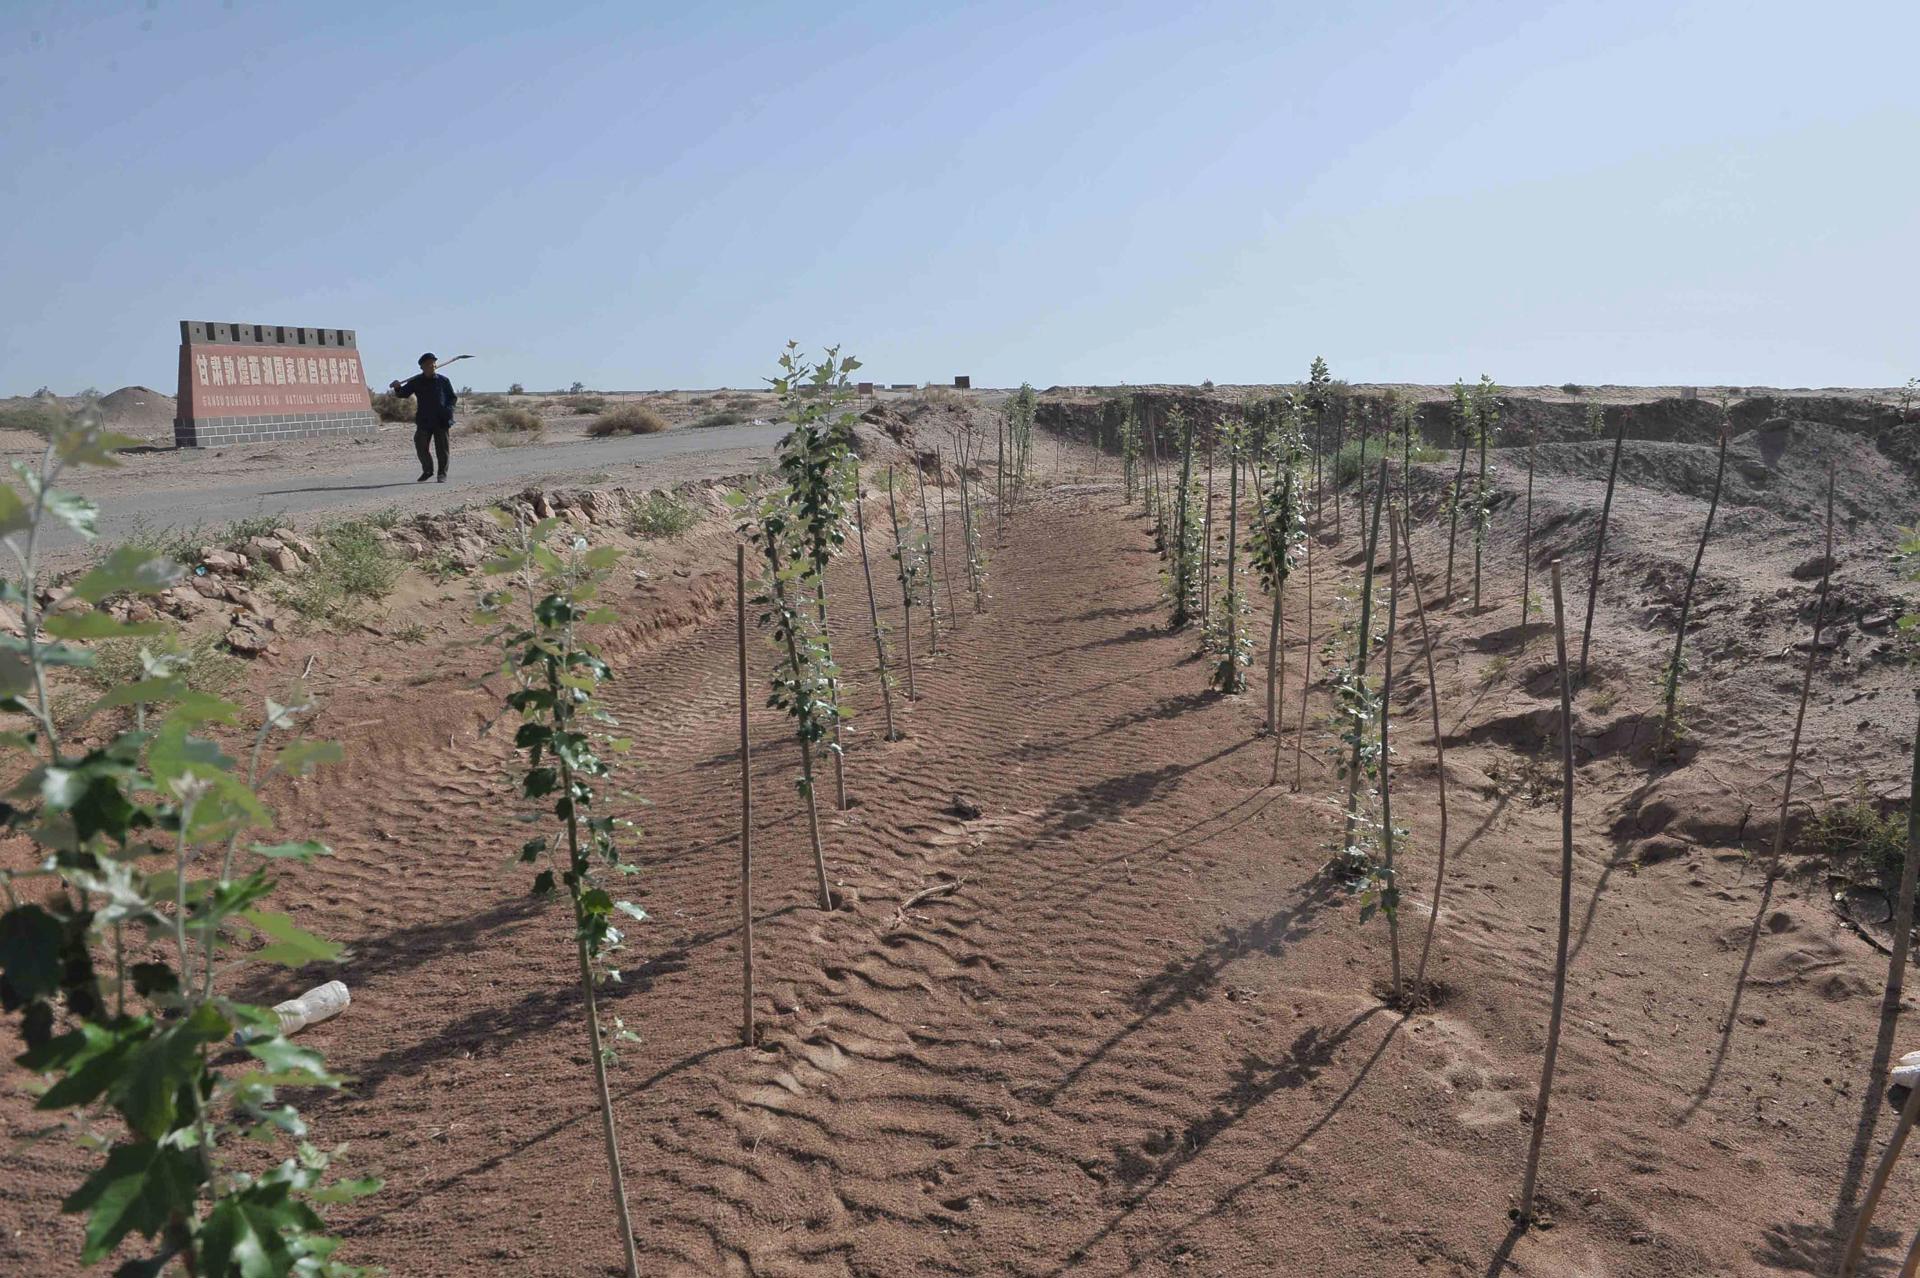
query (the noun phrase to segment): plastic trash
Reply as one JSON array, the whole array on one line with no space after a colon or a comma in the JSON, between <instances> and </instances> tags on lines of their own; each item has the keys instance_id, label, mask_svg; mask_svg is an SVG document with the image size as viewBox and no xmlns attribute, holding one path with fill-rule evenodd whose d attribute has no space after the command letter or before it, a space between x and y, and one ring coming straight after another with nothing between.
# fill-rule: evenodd
<instances>
[{"instance_id":1,"label":"plastic trash","mask_svg":"<svg viewBox=\"0 0 1920 1278\"><path fill-rule=\"evenodd\" d=\"M298 998L279 1003L273 1009L279 1018L281 1034L291 1036L306 1027L329 1019L348 1007L351 1001L348 989L341 981L333 980L312 989Z\"/></svg>"},{"instance_id":2,"label":"plastic trash","mask_svg":"<svg viewBox=\"0 0 1920 1278\"><path fill-rule=\"evenodd\" d=\"M1891 1072L1890 1087L1897 1088L1911 1089L1920 1083L1920 1050L1904 1054Z\"/></svg>"}]
</instances>

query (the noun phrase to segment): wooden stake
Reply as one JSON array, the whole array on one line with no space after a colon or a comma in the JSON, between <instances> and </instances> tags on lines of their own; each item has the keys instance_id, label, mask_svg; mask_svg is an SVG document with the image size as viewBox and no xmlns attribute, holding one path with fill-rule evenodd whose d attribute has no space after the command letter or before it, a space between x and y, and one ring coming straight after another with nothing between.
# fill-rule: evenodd
<instances>
[{"instance_id":1,"label":"wooden stake","mask_svg":"<svg viewBox=\"0 0 1920 1278\"><path fill-rule=\"evenodd\" d=\"M902 538L894 493L894 474L891 464L887 471L887 486L888 504L896 545L897 574L903 594L903 624L902 629L906 670L906 695L909 702L917 699L913 666L911 609L913 604L908 568L908 552Z\"/></svg>"},{"instance_id":2,"label":"wooden stake","mask_svg":"<svg viewBox=\"0 0 1920 1278\"><path fill-rule=\"evenodd\" d=\"M1317 539L1319 518L1316 514L1315 527L1310 527L1307 538L1306 571L1306 594L1303 642L1301 708L1296 724L1295 749L1295 773L1292 790L1297 793L1301 788L1305 729L1307 725L1307 706L1313 666L1313 601L1314 595L1313 558L1314 544Z\"/></svg>"},{"instance_id":3,"label":"wooden stake","mask_svg":"<svg viewBox=\"0 0 1920 1278\"><path fill-rule=\"evenodd\" d=\"M889 674L884 646L882 629L877 607L877 598L872 577L864 529L863 503L856 499L855 505L857 533L875 643L886 725L886 741L898 741L902 737L895 725L891 695L891 678Z\"/></svg>"},{"instance_id":4,"label":"wooden stake","mask_svg":"<svg viewBox=\"0 0 1920 1278\"><path fill-rule=\"evenodd\" d=\"M1364 685L1371 645L1371 617L1373 576L1383 511L1384 481L1376 490L1370 530L1363 527L1366 560L1363 569L1363 589L1356 647L1355 676ZM1352 849L1357 819L1357 809L1364 730L1355 732L1348 773L1348 788L1343 838L1343 852ZM1383 481L1387 463L1383 457L1381 464Z\"/></svg>"},{"instance_id":5,"label":"wooden stake","mask_svg":"<svg viewBox=\"0 0 1920 1278\"><path fill-rule=\"evenodd\" d=\"M1723 423L1720 434L1716 474L1708 511L1684 591L1674 649L1667 668L1664 709L1661 727L1655 743L1655 758L1659 757L1664 747L1671 744L1678 697L1685 637L1695 585L1716 514L1721 493L1731 426ZM1824 577L1821 596L1824 600Z\"/></svg>"},{"instance_id":6,"label":"wooden stake","mask_svg":"<svg viewBox=\"0 0 1920 1278\"><path fill-rule=\"evenodd\" d=\"M1588 654L1597 596L1598 581L1626 427L1628 410L1622 408L1619 419L1594 555L1592 563L1581 646L1579 676L1584 684L1588 671Z\"/></svg>"},{"instance_id":7,"label":"wooden stake","mask_svg":"<svg viewBox=\"0 0 1920 1278\"><path fill-rule=\"evenodd\" d=\"M937 653L939 637L937 613L937 584L935 578L932 523L928 511L924 471L916 454L915 468L918 481L920 503L922 509L924 540L926 551L925 558L928 576L927 585L927 601L930 631L929 654Z\"/></svg>"},{"instance_id":8,"label":"wooden stake","mask_svg":"<svg viewBox=\"0 0 1920 1278\"><path fill-rule=\"evenodd\" d=\"M1863 1200L1839 1273L1840 1278L1849 1278L1854 1273L1862 1254L1881 1195L1920 1113L1920 1086L1911 1089L1902 1107L1895 1131L1875 1171Z\"/></svg>"},{"instance_id":9,"label":"wooden stake","mask_svg":"<svg viewBox=\"0 0 1920 1278\"><path fill-rule=\"evenodd\" d=\"M957 624L958 611L954 593L953 576L948 549L947 527L948 523L948 499L945 488L944 469L941 450L936 446L936 480L941 496L941 515L939 537L942 575L946 583L950 623Z\"/></svg>"},{"instance_id":10,"label":"wooden stake","mask_svg":"<svg viewBox=\"0 0 1920 1278\"><path fill-rule=\"evenodd\" d=\"M1523 584L1521 593L1520 650L1524 653L1528 640L1527 627L1530 604L1531 534L1532 528L1535 464L1535 438L1537 431L1530 433L1527 456L1527 486L1523 548Z\"/></svg>"},{"instance_id":11,"label":"wooden stake","mask_svg":"<svg viewBox=\"0 0 1920 1278\"><path fill-rule=\"evenodd\" d=\"M1438 785L1439 834L1435 887L1431 910L1414 979L1415 999L1425 992L1424 978L1440 912L1448 847L1448 813L1444 746L1439 705L1433 641L1424 609L1423 597L1414 562L1410 525L1404 540L1407 564L1407 577L1413 592L1421 633L1433 723L1433 737Z\"/></svg>"},{"instance_id":12,"label":"wooden stake","mask_svg":"<svg viewBox=\"0 0 1920 1278\"><path fill-rule=\"evenodd\" d=\"M1390 514L1389 611L1383 660L1383 677L1380 712L1380 774L1384 880L1383 909L1386 914L1390 941L1392 1001L1397 1006L1401 1001L1401 968L1398 926L1398 891L1395 870L1395 845L1390 802L1390 759L1389 727L1392 711L1393 659L1397 618L1399 545L1399 520ZM1380 487L1383 491L1389 478L1387 462L1383 456L1380 474Z\"/></svg>"},{"instance_id":13,"label":"wooden stake","mask_svg":"<svg viewBox=\"0 0 1920 1278\"><path fill-rule=\"evenodd\" d=\"M745 567L746 548L743 543L736 546L736 588L741 786L741 898L743 977L742 1044L751 1047L756 1041L754 1018L754 942L752 892L752 796L748 716L749 710L747 665Z\"/></svg>"},{"instance_id":14,"label":"wooden stake","mask_svg":"<svg viewBox=\"0 0 1920 1278\"><path fill-rule=\"evenodd\" d=\"M1820 651L1820 635L1824 626L1832 561L1834 518L1835 463L1830 462L1826 509L1825 555L1813 629L1791 741L1772 853L1767 873L1769 882L1779 877L1784 850L1789 807L1811 682Z\"/></svg>"},{"instance_id":15,"label":"wooden stake","mask_svg":"<svg viewBox=\"0 0 1920 1278\"><path fill-rule=\"evenodd\" d=\"M1529 1227L1532 1221L1539 1159L1546 1129L1552 1083L1564 1009L1572 904L1574 774L1570 684L1568 668L1560 562L1557 558L1550 563L1553 587L1561 706L1562 781L1561 820L1562 844L1559 925L1554 989L1544 1058L1518 1212L1520 1226Z\"/></svg>"}]
</instances>

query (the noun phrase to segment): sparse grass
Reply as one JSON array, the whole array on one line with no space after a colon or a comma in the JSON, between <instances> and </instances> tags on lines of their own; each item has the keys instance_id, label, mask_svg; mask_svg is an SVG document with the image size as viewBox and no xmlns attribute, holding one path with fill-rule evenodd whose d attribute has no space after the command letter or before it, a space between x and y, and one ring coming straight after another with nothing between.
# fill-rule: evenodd
<instances>
[{"instance_id":1,"label":"sparse grass","mask_svg":"<svg viewBox=\"0 0 1920 1278\"><path fill-rule=\"evenodd\" d=\"M671 537L687 531L699 521L699 513L673 493L656 490L637 500L628 514L627 530L630 534L646 537Z\"/></svg>"},{"instance_id":2,"label":"sparse grass","mask_svg":"<svg viewBox=\"0 0 1920 1278\"><path fill-rule=\"evenodd\" d=\"M1493 658L1483 670L1479 677L1480 684L1484 687L1490 687L1504 678L1511 664L1510 658L1505 655L1500 655Z\"/></svg>"},{"instance_id":3,"label":"sparse grass","mask_svg":"<svg viewBox=\"0 0 1920 1278\"><path fill-rule=\"evenodd\" d=\"M119 544L138 549L150 555L160 555L182 564L190 563L208 538L203 524L196 523L189 526L161 527L144 515L136 515L130 522L130 528ZM100 547L95 556L103 559L110 547Z\"/></svg>"},{"instance_id":4,"label":"sparse grass","mask_svg":"<svg viewBox=\"0 0 1920 1278\"><path fill-rule=\"evenodd\" d=\"M429 557L419 561L419 566L438 583L444 584L456 577L465 577L469 570L451 550L442 550Z\"/></svg>"},{"instance_id":5,"label":"sparse grass","mask_svg":"<svg viewBox=\"0 0 1920 1278\"><path fill-rule=\"evenodd\" d=\"M475 412L490 412L506 406L505 396L495 393L481 393L472 395L462 395L461 402L466 408Z\"/></svg>"},{"instance_id":6,"label":"sparse grass","mask_svg":"<svg viewBox=\"0 0 1920 1278\"><path fill-rule=\"evenodd\" d=\"M607 411L610 402L603 396L579 394L569 394L558 401L571 413L586 415L598 415Z\"/></svg>"},{"instance_id":7,"label":"sparse grass","mask_svg":"<svg viewBox=\"0 0 1920 1278\"><path fill-rule=\"evenodd\" d=\"M391 393L380 393L372 396L372 407L379 419L386 422L411 422L415 420L416 405L410 397L401 397Z\"/></svg>"},{"instance_id":8,"label":"sparse grass","mask_svg":"<svg viewBox=\"0 0 1920 1278\"><path fill-rule=\"evenodd\" d=\"M1907 813L1899 807L1882 814L1864 792L1857 792L1851 800L1837 802L1816 813L1804 837L1804 847L1828 860L1830 868L1873 875L1884 887L1897 888L1907 853Z\"/></svg>"},{"instance_id":9,"label":"sparse grass","mask_svg":"<svg viewBox=\"0 0 1920 1278\"><path fill-rule=\"evenodd\" d=\"M1402 457L1399 441L1385 442L1375 438L1366 440L1363 461L1361 440L1348 441L1335 455L1333 462L1333 479L1336 486L1345 486L1358 480L1364 470L1371 472L1383 455L1396 466ZM1416 462L1433 462L1445 460L1445 451L1417 444L1410 451L1410 460Z\"/></svg>"},{"instance_id":10,"label":"sparse grass","mask_svg":"<svg viewBox=\"0 0 1920 1278\"><path fill-rule=\"evenodd\" d=\"M297 575L277 577L269 587L270 597L309 621L324 623L343 622L357 618L360 605L384 598L392 589L403 568L376 536L377 524L372 519L351 521L329 528L313 539L319 552L317 560Z\"/></svg>"},{"instance_id":11,"label":"sparse grass","mask_svg":"<svg viewBox=\"0 0 1920 1278\"><path fill-rule=\"evenodd\" d=\"M142 650L169 664L173 673L182 678L191 691L224 697L242 681L247 663L222 648L220 632L213 630L189 637L177 631L141 639L105 640L93 645L93 665L79 669L80 679L57 690L53 700L53 715L62 728L77 728L102 693L149 678ZM123 723L131 720L131 708L121 708L104 713Z\"/></svg>"},{"instance_id":12,"label":"sparse grass","mask_svg":"<svg viewBox=\"0 0 1920 1278\"><path fill-rule=\"evenodd\" d=\"M471 433L479 435L496 447L510 447L535 440L545 433L545 421L531 408L511 406L493 410L469 421L467 429Z\"/></svg>"},{"instance_id":13,"label":"sparse grass","mask_svg":"<svg viewBox=\"0 0 1920 1278\"><path fill-rule=\"evenodd\" d=\"M603 414L590 425L587 434L601 438L623 435L634 435L658 433L667 429L667 422L659 413L650 407L638 404L625 404Z\"/></svg>"},{"instance_id":14,"label":"sparse grass","mask_svg":"<svg viewBox=\"0 0 1920 1278\"><path fill-rule=\"evenodd\" d=\"M424 643L429 633L423 623L413 622L392 631L392 637L400 643L417 644Z\"/></svg>"},{"instance_id":15,"label":"sparse grass","mask_svg":"<svg viewBox=\"0 0 1920 1278\"><path fill-rule=\"evenodd\" d=\"M1618 698L1618 690L1613 688L1600 688L1589 700L1589 707L1595 714L1605 714L1611 711L1617 702Z\"/></svg>"},{"instance_id":16,"label":"sparse grass","mask_svg":"<svg viewBox=\"0 0 1920 1278\"><path fill-rule=\"evenodd\" d=\"M365 517L365 522L374 527L383 530L390 530L398 526L403 521L403 514L398 506L387 506Z\"/></svg>"},{"instance_id":17,"label":"sparse grass","mask_svg":"<svg viewBox=\"0 0 1920 1278\"><path fill-rule=\"evenodd\" d=\"M724 409L702 415L688 424L693 428L718 427L739 424L749 420L748 414L730 409Z\"/></svg>"},{"instance_id":18,"label":"sparse grass","mask_svg":"<svg viewBox=\"0 0 1920 1278\"><path fill-rule=\"evenodd\" d=\"M218 544L222 546L240 545L254 537L271 537L277 528L285 526L285 517L283 513L266 514L262 513L232 521L222 534Z\"/></svg>"}]
</instances>

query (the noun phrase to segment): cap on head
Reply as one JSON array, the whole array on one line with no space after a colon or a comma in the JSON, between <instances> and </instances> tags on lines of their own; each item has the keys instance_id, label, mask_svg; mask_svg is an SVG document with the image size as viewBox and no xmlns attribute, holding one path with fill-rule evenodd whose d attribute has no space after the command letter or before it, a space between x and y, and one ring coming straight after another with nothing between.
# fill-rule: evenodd
<instances>
[{"instance_id":1,"label":"cap on head","mask_svg":"<svg viewBox=\"0 0 1920 1278\"><path fill-rule=\"evenodd\" d=\"M432 352L420 355L418 362L422 367L431 362L437 362L437 358Z\"/></svg>"}]
</instances>

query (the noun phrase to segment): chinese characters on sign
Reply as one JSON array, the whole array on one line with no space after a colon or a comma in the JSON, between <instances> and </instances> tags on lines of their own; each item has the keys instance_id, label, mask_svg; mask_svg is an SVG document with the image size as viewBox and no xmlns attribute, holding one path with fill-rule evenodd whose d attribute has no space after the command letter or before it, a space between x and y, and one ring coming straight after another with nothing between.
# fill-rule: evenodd
<instances>
[{"instance_id":1,"label":"chinese characters on sign","mask_svg":"<svg viewBox=\"0 0 1920 1278\"><path fill-rule=\"evenodd\" d=\"M308 413L336 407L365 407L368 403L366 386L357 351L343 350L320 354L289 353L245 347L196 347L192 353L193 400L197 413L219 415L221 411L266 414Z\"/></svg>"}]
</instances>

